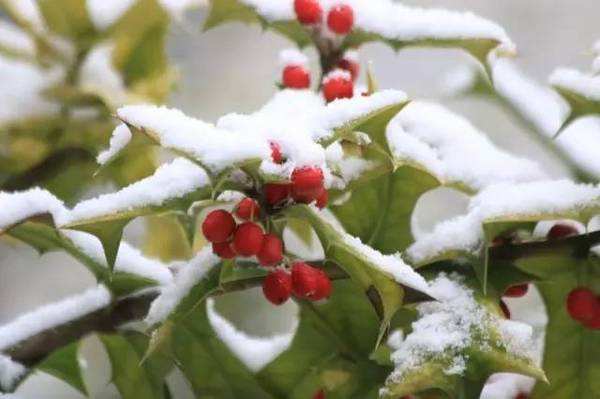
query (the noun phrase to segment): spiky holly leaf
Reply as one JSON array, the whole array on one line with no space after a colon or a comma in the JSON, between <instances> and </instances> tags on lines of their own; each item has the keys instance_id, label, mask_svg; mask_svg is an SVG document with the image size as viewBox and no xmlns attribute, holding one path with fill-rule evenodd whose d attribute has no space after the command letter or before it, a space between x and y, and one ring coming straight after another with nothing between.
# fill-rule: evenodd
<instances>
[{"instance_id":1,"label":"spiky holly leaf","mask_svg":"<svg viewBox=\"0 0 600 399\"><path fill-rule=\"evenodd\" d=\"M316 232L324 249L326 259L335 263L346 272L355 283L360 286L373 305L381 321L380 339L385 332L393 315L401 306L405 294L403 286L427 294L428 287L424 279L398 258L394 256L385 256L351 236L338 230L313 209L304 205L295 205L285 211L288 217L304 219L310 223Z\"/></svg>"},{"instance_id":2,"label":"spiky holly leaf","mask_svg":"<svg viewBox=\"0 0 600 399\"><path fill-rule=\"evenodd\" d=\"M36 369L52 375L60 380L65 382L83 394L87 396L88 394L84 381L78 357L79 342L74 342L52 353L38 365L37 364Z\"/></svg>"}]
</instances>

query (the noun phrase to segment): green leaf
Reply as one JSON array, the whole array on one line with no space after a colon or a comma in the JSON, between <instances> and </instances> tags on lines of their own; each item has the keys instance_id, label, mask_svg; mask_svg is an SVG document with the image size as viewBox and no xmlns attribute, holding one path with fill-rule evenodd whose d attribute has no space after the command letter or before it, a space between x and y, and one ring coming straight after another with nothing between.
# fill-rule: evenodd
<instances>
[{"instance_id":1,"label":"green leaf","mask_svg":"<svg viewBox=\"0 0 600 399\"><path fill-rule=\"evenodd\" d=\"M412 243L411 222L412 213L420 196L426 192L440 185L439 181L433 176L425 171L405 164L390 174L381 177L357 188L352 191L350 199L340 205L332 205L331 209L349 234L359 237L363 242L384 253L394 253L402 251Z\"/></svg>"},{"instance_id":2,"label":"green leaf","mask_svg":"<svg viewBox=\"0 0 600 399\"><path fill-rule=\"evenodd\" d=\"M38 0L37 3L47 25L52 31L58 34L75 40L79 42L81 46L86 47L90 45L96 32L93 24L88 14L85 0Z\"/></svg>"},{"instance_id":3,"label":"green leaf","mask_svg":"<svg viewBox=\"0 0 600 399\"><path fill-rule=\"evenodd\" d=\"M531 397L535 399L542 398L547 399L572 398L592 399L600 396L600 331L588 329L570 317L566 310L566 298L571 290L580 286L588 287L597 293L600 289L600 265L596 259L581 259L578 263L570 262L570 270L560 273L556 273L547 280L537 284L546 306L549 320L546 330L545 338L543 366L548 376L550 384L537 384ZM561 262L562 258L556 258L554 262Z\"/></svg>"},{"instance_id":4,"label":"green leaf","mask_svg":"<svg viewBox=\"0 0 600 399\"><path fill-rule=\"evenodd\" d=\"M88 395L84 382L81 369L79 365L78 356L79 342L74 342L52 353L37 366L35 367L39 370L48 373L70 385L84 395Z\"/></svg>"},{"instance_id":5,"label":"green leaf","mask_svg":"<svg viewBox=\"0 0 600 399\"><path fill-rule=\"evenodd\" d=\"M209 13L204 23L203 29L206 31L228 22L237 21L249 24L256 23L260 24L265 29L270 28L281 34L296 43L299 47L303 47L307 45L312 41L308 31L301 26L296 20L290 20L274 21L270 22L258 14L255 9L242 3L237 0L212 0Z\"/></svg>"},{"instance_id":6,"label":"green leaf","mask_svg":"<svg viewBox=\"0 0 600 399\"><path fill-rule=\"evenodd\" d=\"M148 345L148 338L139 333L127 332L120 335L100 335L100 338L106 349L112 366L112 379L120 394L123 399L137 398L160 399L165 398L163 389L164 379L173 367L170 357L162 353L155 353L141 365L141 361Z\"/></svg>"}]
</instances>

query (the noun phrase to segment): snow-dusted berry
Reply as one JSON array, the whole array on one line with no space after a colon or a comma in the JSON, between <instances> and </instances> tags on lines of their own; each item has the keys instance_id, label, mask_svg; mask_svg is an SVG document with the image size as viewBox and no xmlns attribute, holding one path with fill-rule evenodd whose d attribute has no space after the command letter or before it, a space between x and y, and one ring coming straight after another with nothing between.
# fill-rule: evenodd
<instances>
[{"instance_id":1,"label":"snow-dusted berry","mask_svg":"<svg viewBox=\"0 0 600 399\"><path fill-rule=\"evenodd\" d=\"M259 261L262 266L273 266L281 262L283 258L283 244L280 238L275 235L271 234L264 234L262 245L257 257Z\"/></svg>"},{"instance_id":2,"label":"snow-dusted berry","mask_svg":"<svg viewBox=\"0 0 600 399\"><path fill-rule=\"evenodd\" d=\"M292 266L292 286L294 295L299 298L304 299L312 299L317 291L319 275L317 269L303 262L295 262Z\"/></svg>"},{"instance_id":3,"label":"snow-dusted berry","mask_svg":"<svg viewBox=\"0 0 600 399\"><path fill-rule=\"evenodd\" d=\"M268 144L270 144L271 152L271 158L273 162L273 163L280 164L284 162L283 155L281 150L281 146L277 143L278 142L272 141Z\"/></svg>"},{"instance_id":4,"label":"snow-dusted berry","mask_svg":"<svg viewBox=\"0 0 600 399\"><path fill-rule=\"evenodd\" d=\"M314 394L312 399L325 399L326 397L324 391L321 389Z\"/></svg>"},{"instance_id":5,"label":"snow-dusted berry","mask_svg":"<svg viewBox=\"0 0 600 399\"><path fill-rule=\"evenodd\" d=\"M349 72L338 69L330 73L324 78L322 88L324 97L328 103L329 102L342 98L349 98L353 97L354 91L354 87L351 75Z\"/></svg>"},{"instance_id":6,"label":"snow-dusted berry","mask_svg":"<svg viewBox=\"0 0 600 399\"><path fill-rule=\"evenodd\" d=\"M508 307L504 301L502 300L500 300L499 305L506 319L510 319L511 317L510 311Z\"/></svg>"},{"instance_id":7,"label":"snow-dusted berry","mask_svg":"<svg viewBox=\"0 0 600 399\"><path fill-rule=\"evenodd\" d=\"M329 11L327 18L327 24L330 30L336 34L345 35L351 31L354 24L354 14L353 9L349 5L343 4L339 4L332 7Z\"/></svg>"},{"instance_id":8,"label":"snow-dusted berry","mask_svg":"<svg viewBox=\"0 0 600 399\"><path fill-rule=\"evenodd\" d=\"M320 194L317 196L316 201L316 206L320 209L322 209L326 207L328 203L328 191L323 187Z\"/></svg>"},{"instance_id":9,"label":"snow-dusted berry","mask_svg":"<svg viewBox=\"0 0 600 399\"><path fill-rule=\"evenodd\" d=\"M529 285L527 284L518 284L520 285L515 285L507 288L502 296L506 297L510 297L515 298L523 297L528 291Z\"/></svg>"},{"instance_id":10,"label":"snow-dusted berry","mask_svg":"<svg viewBox=\"0 0 600 399\"><path fill-rule=\"evenodd\" d=\"M258 203L254 199L250 198L245 198L239 202L236 208L235 215L241 219L246 220L250 220L250 221L258 219L260 216L260 207Z\"/></svg>"},{"instance_id":11,"label":"snow-dusted berry","mask_svg":"<svg viewBox=\"0 0 600 399\"><path fill-rule=\"evenodd\" d=\"M215 243L219 243L227 241L234 231L236 226L235 220L231 214L224 210L214 210L207 215L202 225L202 231L206 239L210 242Z\"/></svg>"},{"instance_id":12,"label":"snow-dusted berry","mask_svg":"<svg viewBox=\"0 0 600 399\"><path fill-rule=\"evenodd\" d=\"M557 223L548 231L547 236L548 239L560 239L579 234L578 230L573 226L568 224L562 223Z\"/></svg>"},{"instance_id":13,"label":"snow-dusted berry","mask_svg":"<svg viewBox=\"0 0 600 399\"><path fill-rule=\"evenodd\" d=\"M245 222L238 227L234 234L233 247L236 253L242 256L247 257L257 255L261 248L263 241L263 233L262 229L259 225L252 222Z\"/></svg>"},{"instance_id":14,"label":"snow-dusted berry","mask_svg":"<svg viewBox=\"0 0 600 399\"><path fill-rule=\"evenodd\" d=\"M264 185L263 189L266 202L273 206L279 205L285 201L290 197L291 193L291 184L287 183L269 183Z\"/></svg>"},{"instance_id":15,"label":"snow-dusted berry","mask_svg":"<svg viewBox=\"0 0 600 399\"><path fill-rule=\"evenodd\" d=\"M569 315L575 320L582 322L589 321L593 319L600 306L598 300L593 292L587 288L583 287L575 288L568 294L566 304Z\"/></svg>"},{"instance_id":16,"label":"snow-dusted berry","mask_svg":"<svg viewBox=\"0 0 600 399\"><path fill-rule=\"evenodd\" d=\"M318 0L294 0L294 8L298 21L302 24L308 25L320 23L322 16L322 8Z\"/></svg>"},{"instance_id":17,"label":"snow-dusted berry","mask_svg":"<svg viewBox=\"0 0 600 399\"><path fill-rule=\"evenodd\" d=\"M223 259L233 259L236 255L236 254L232 246L232 242L226 241L225 242L215 243L212 244L212 247L213 253Z\"/></svg>"},{"instance_id":18,"label":"snow-dusted berry","mask_svg":"<svg viewBox=\"0 0 600 399\"><path fill-rule=\"evenodd\" d=\"M265 297L272 303L276 305L280 305L286 302L292 294L292 279L289 273L281 269L277 269L268 274L266 278L263 281L262 287Z\"/></svg>"},{"instance_id":19,"label":"snow-dusted berry","mask_svg":"<svg viewBox=\"0 0 600 399\"><path fill-rule=\"evenodd\" d=\"M338 68L345 70L343 71L348 71L352 77L352 80L356 81L360 72L360 66L356 60L349 58L343 57L338 64Z\"/></svg>"},{"instance_id":20,"label":"snow-dusted berry","mask_svg":"<svg viewBox=\"0 0 600 399\"><path fill-rule=\"evenodd\" d=\"M296 202L303 203L310 203L317 199L322 193L324 181L323 171L317 167L307 167L296 168L291 174L292 186L292 197Z\"/></svg>"},{"instance_id":21,"label":"snow-dusted berry","mask_svg":"<svg viewBox=\"0 0 600 399\"><path fill-rule=\"evenodd\" d=\"M327 298L331 295L332 289L332 285L330 279L324 271L317 269L317 288L315 293L311 299L318 300Z\"/></svg>"},{"instance_id":22,"label":"snow-dusted berry","mask_svg":"<svg viewBox=\"0 0 600 399\"><path fill-rule=\"evenodd\" d=\"M288 65L283 69L282 78L282 83L284 87L294 89L305 89L309 88L310 84L310 75L308 70L304 66L300 65Z\"/></svg>"}]
</instances>

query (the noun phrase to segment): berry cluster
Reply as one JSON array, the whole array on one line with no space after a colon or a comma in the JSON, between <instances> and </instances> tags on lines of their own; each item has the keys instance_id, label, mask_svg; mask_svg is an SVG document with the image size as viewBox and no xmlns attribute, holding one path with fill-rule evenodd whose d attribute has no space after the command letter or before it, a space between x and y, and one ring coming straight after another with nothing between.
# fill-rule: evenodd
<instances>
[{"instance_id":1,"label":"berry cluster","mask_svg":"<svg viewBox=\"0 0 600 399\"><path fill-rule=\"evenodd\" d=\"M339 35L346 35L350 33L354 25L354 10L348 5L341 2L332 6L327 12L326 21L327 28L333 33ZM294 9L298 20L301 24L319 27L323 22L323 9L319 0L294 0Z\"/></svg>"},{"instance_id":2,"label":"berry cluster","mask_svg":"<svg viewBox=\"0 0 600 399\"><path fill-rule=\"evenodd\" d=\"M593 291L586 287L579 287L574 289L568 294L566 304L567 311L571 318L585 326L586 328L594 330L600 330L600 295L596 295Z\"/></svg>"},{"instance_id":3,"label":"berry cluster","mask_svg":"<svg viewBox=\"0 0 600 399\"><path fill-rule=\"evenodd\" d=\"M238 256L245 257L256 257L261 266L274 268L263 281L263 291L266 298L274 304L279 305L287 301L293 293L297 298L315 301L329 297L332 290L331 281L325 272L306 263L298 261L288 264L289 272L284 265L284 247L282 239L273 233L265 233L258 222L264 215L260 205L254 198L246 197L239 202L232 213L222 209L214 210L208 214L202 224L202 234L211 243L213 252L222 259L232 259ZM291 201L308 204L314 202L321 208L327 206L328 194L324 186L324 178L322 170L317 167L303 167L293 170L290 183L270 183L263 186L264 201L274 210L285 205ZM284 159L279 145L273 142L271 146L273 162L282 163ZM280 265L284 267L275 268Z\"/></svg>"}]
</instances>

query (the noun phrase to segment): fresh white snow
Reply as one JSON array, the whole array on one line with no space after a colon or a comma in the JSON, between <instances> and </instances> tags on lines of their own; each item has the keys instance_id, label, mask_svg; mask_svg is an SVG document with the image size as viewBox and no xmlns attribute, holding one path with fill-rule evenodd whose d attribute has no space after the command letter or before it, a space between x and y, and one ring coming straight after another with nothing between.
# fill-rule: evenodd
<instances>
[{"instance_id":1,"label":"fresh white snow","mask_svg":"<svg viewBox=\"0 0 600 399\"><path fill-rule=\"evenodd\" d=\"M54 303L44 305L37 309L19 316L12 321L0 327L0 351L11 347L39 333L69 322L87 314L91 313L108 305L111 300L111 295L108 289L103 285L98 285L97 287L91 288L81 294L75 295Z\"/></svg>"},{"instance_id":2,"label":"fresh white snow","mask_svg":"<svg viewBox=\"0 0 600 399\"><path fill-rule=\"evenodd\" d=\"M274 360L282 353L289 348L296 333L298 325L298 317L287 332L266 337L252 336L238 329L228 320L219 314L215 308L214 300L209 298L206 304L208 319L211 326L219 338L232 352L237 357L247 366L249 370L256 373Z\"/></svg>"},{"instance_id":3,"label":"fresh white snow","mask_svg":"<svg viewBox=\"0 0 600 399\"><path fill-rule=\"evenodd\" d=\"M20 379L25 375L27 371L25 367L19 363L13 361L10 357L0 354L0 388L5 391L9 391L13 389ZM4 395L0 394L0 398L4 398Z\"/></svg>"},{"instance_id":4,"label":"fresh white snow","mask_svg":"<svg viewBox=\"0 0 600 399\"><path fill-rule=\"evenodd\" d=\"M600 101L600 77L585 73L575 69L567 68L558 68L549 76L549 83L556 88L575 93L591 101L595 102Z\"/></svg>"},{"instance_id":5,"label":"fresh white snow","mask_svg":"<svg viewBox=\"0 0 600 399\"><path fill-rule=\"evenodd\" d=\"M126 124L119 124L114 130L110 140L109 147L105 150L98 154L97 161L100 165L104 165L111 161L130 141L132 137L131 131L129 129Z\"/></svg>"},{"instance_id":6,"label":"fresh white snow","mask_svg":"<svg viewBox=\"0 0 600 399\"><path fill-rule=\"evenodd\" d=\"M113 64L112 55L114 48L114 44L110 42L105 42L95 46L89 53L82 64L79 74L79 85L81 90L94 94L100 95L102 99L108 103L108 105L115 108L127 102L128 98L128 94L122 77Z\"/></svg>"},{"instance_id":7,"label":"fresh white snow","mask_svg":"<svg viewBox=\"0 0 600 399\"><path fill-rule=\"evenodd\" d=\"M282 67L289 66L307 66L308 62L308 57L302 53L302 52L295 48L283 49L285 50L280 51L279 56L279 62Z\"/></svg>"},{"instance_id":8,"label":"fresh white snow","mask_svg":"<svg viewBox=\"0 0 600 399\"><path fill-rule=\"evenodd\" d=\"M181 301L199 281L203 279L209 271L219 263L220 259L212 253L211 247L207 246L200 251L193 259L186 263L182 264L175 276L172 283L161 287L161 293L152 303L145 321L149 325L153 325L165 320Z\"/></svg>"},{"instance_id":9,"label":"fresh white snow","mask_svg":"<svg viewBox=\"0 0 600 399\"><path fill-rule=\"evenodd\" d=\"M53 195L47 191L39 188L33 188L25 191L10 193L4 192L0 192L0 209L3 209L0 213L0 232L13 226L29 218L45 214L50 214L53 218L55 222L62 220L67 211L63 203Z\"/></svg>"},{"instance_id":10,"label":"fresh white snow","mask_svg":"<svg viewBox=\"0 0 600 399\"><path fill-rule=\"evenodd\" d=\"M35 43L31 37L12 23L4 20L0 21L0 48L6 49L12 52L30 57L35 56L36 50Z\"/></svg>"}]
</instances>

